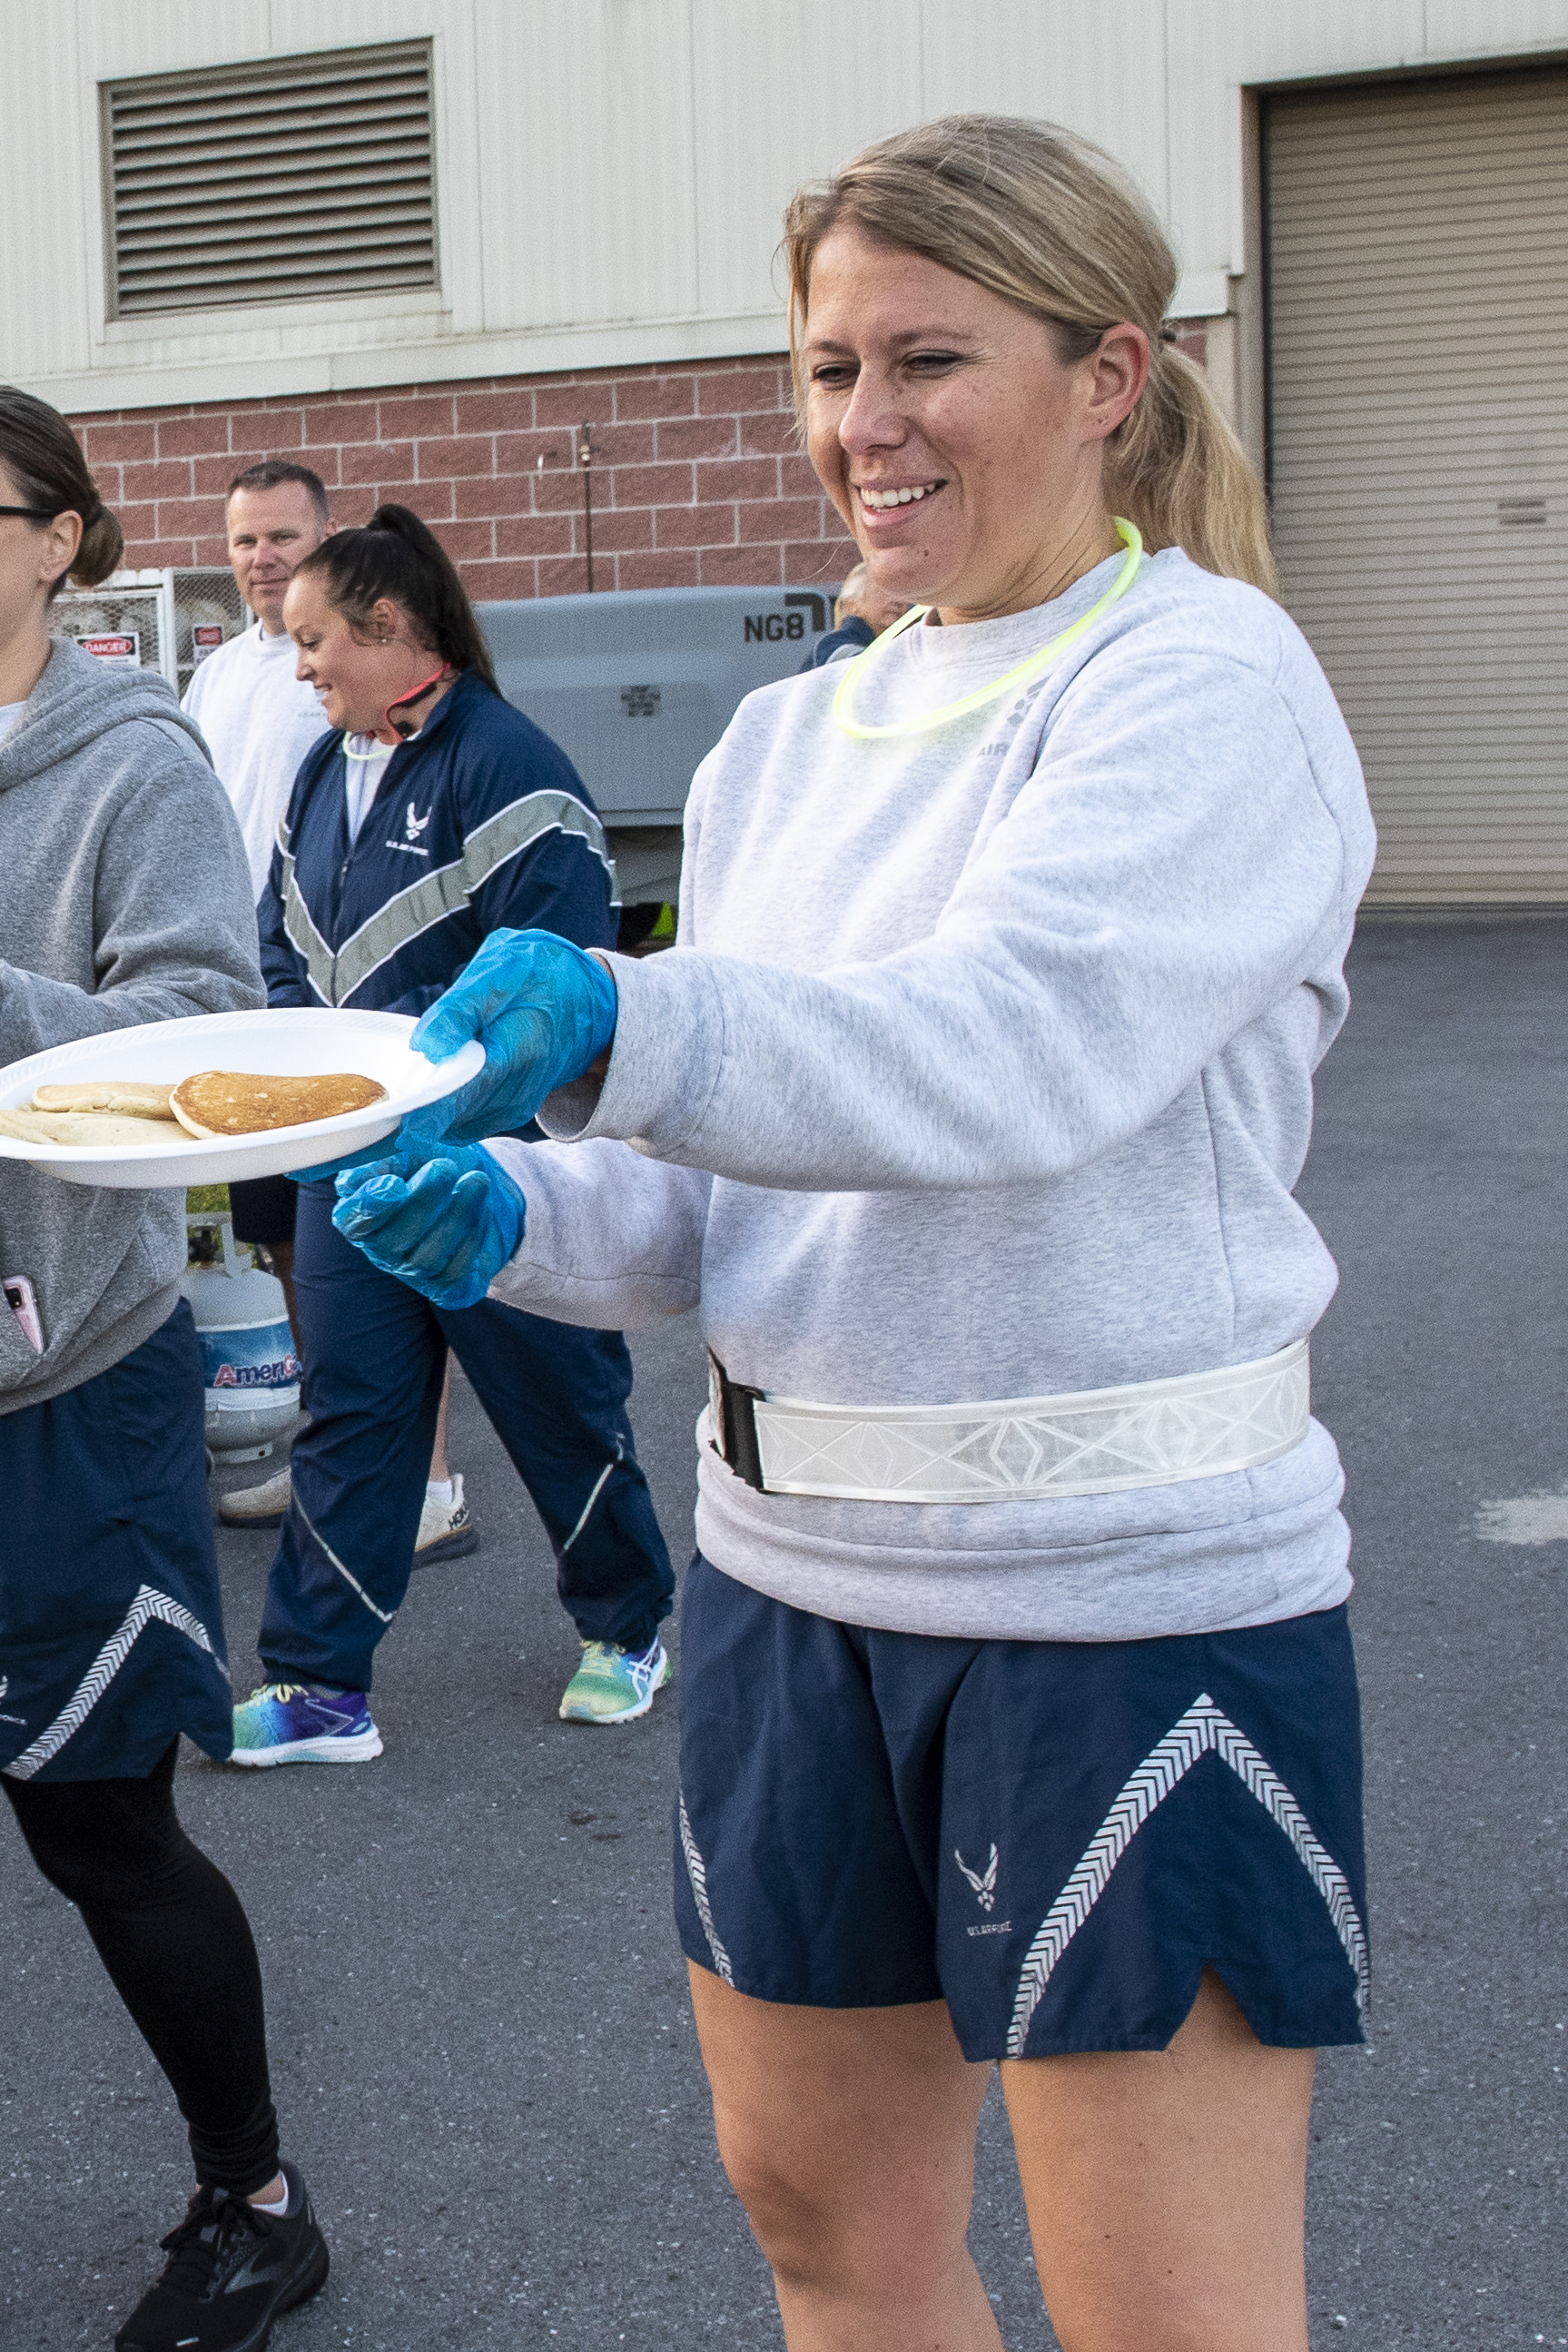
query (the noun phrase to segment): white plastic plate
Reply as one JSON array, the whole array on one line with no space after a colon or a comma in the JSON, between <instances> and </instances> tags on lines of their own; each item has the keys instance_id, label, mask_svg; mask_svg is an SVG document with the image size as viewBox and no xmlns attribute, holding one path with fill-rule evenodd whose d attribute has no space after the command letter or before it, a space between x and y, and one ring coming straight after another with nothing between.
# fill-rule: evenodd
<instances>
[{"instance_id":1,"label":"white plastic plate","mask_svg":"<svg viewBox=\"0 0 1568 2352\"><path fill-rule=\"evenodd\" d=\"M408 1016L349 1009L282 1008L188 1018L116 1030L73 1041L0 1068L0 1108L24 1108L38 1085L115 1078L173 1084L201 1070L224 1069L256 1075L301 1076L353 1071L387 1087L387 1100L339 1117L235 1138L116 1147L61 1146L0 1135L0 1160L21 1160L66 1181L110 1189L144 1189L244 1181L298 1170L349 1154L391 1135L405 1114L455 1091L483 1068L484 1049L475 1041L444 1062L433 1063L409 1046L415 1022Z\"/></svg>"}]
</instances>

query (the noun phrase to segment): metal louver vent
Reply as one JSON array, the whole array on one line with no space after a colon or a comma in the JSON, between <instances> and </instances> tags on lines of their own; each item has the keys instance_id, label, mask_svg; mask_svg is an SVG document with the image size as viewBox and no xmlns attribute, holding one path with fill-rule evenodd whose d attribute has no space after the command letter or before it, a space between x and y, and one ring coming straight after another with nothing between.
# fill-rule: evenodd
<instances>
[{"instance_id":1,"label":"metal louver vent","mask_svg":"<svg viewBox=\"0 0 1568 2352\"><path fill-rule=\"evenodd\" d=\"M429 43L416 41L133 79L105 86L103 95L114 312L121 315L326 298L436 285Z\"/></svg>"}]
</instances>

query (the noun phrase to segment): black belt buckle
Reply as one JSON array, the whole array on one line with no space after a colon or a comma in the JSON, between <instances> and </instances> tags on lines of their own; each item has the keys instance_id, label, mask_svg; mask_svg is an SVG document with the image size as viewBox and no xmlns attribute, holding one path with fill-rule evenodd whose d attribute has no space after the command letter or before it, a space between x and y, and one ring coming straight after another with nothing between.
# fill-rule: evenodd
<instances>
[{"instance_id":1,"label":"black belt buckle","mask_svg":"<svg viewBox=\"0 0 1568 2352\"><path fill-rule=\"evenodd\" d=\"M761 1390L731 1381L716 1356L709 1349L710 1441L728 1467L757 1491L766 1491L756 1426L755 1405L765 1397Z\"/></svg>"}]
</instances>

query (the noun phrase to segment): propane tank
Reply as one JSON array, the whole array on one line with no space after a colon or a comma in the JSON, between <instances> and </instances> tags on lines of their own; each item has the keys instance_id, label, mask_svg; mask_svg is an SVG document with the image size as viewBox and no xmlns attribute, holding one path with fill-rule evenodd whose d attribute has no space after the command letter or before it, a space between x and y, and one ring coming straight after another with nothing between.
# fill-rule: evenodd
<instances>
[{"instance_id":1,"label":"propane tank","mask_svg":"<svg viewBox=\"0 0 1568 2352\"><path fill-rule=\"evenodd\" d=\"M299 1411L301 1369L294 1351L283 1288L276 1277L255 1267L236 1248L228 1213L187 1215L192 1256L180 1287L192 1305L204 1365L206 1444L212 1453L229 1461L256 1460L270 1454L276 1441L291 1431Z\"/></svg>"}]
</instances>

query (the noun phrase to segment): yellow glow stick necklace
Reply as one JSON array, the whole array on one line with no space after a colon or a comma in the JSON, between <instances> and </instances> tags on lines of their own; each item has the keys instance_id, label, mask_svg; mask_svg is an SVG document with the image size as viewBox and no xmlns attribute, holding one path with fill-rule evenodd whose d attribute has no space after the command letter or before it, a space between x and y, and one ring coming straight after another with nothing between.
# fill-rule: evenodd
<instances>
[{"instance_id":1,"label":"yellow glow stick necklace","mask_svg":"<svg viewBox=\"0 0 1568 2352\"><path fill-rule=\"evenodd\" d=\"M862 669L905 631L920 623L931 608L918 604L903 615L849 664L834 698L833 718L844 731L858 740L885 740L929 731L982 707L1040 676L1128 591L1137 575L1143 553L1143 541L1137 527L1117 516L1113 526L1128 551L1115 581L1092 607L1051 641L992 684L979 688L933 712L885 726L866 726L854 719L852 707L856 681Z\"/></svg>"}]
</instances>

